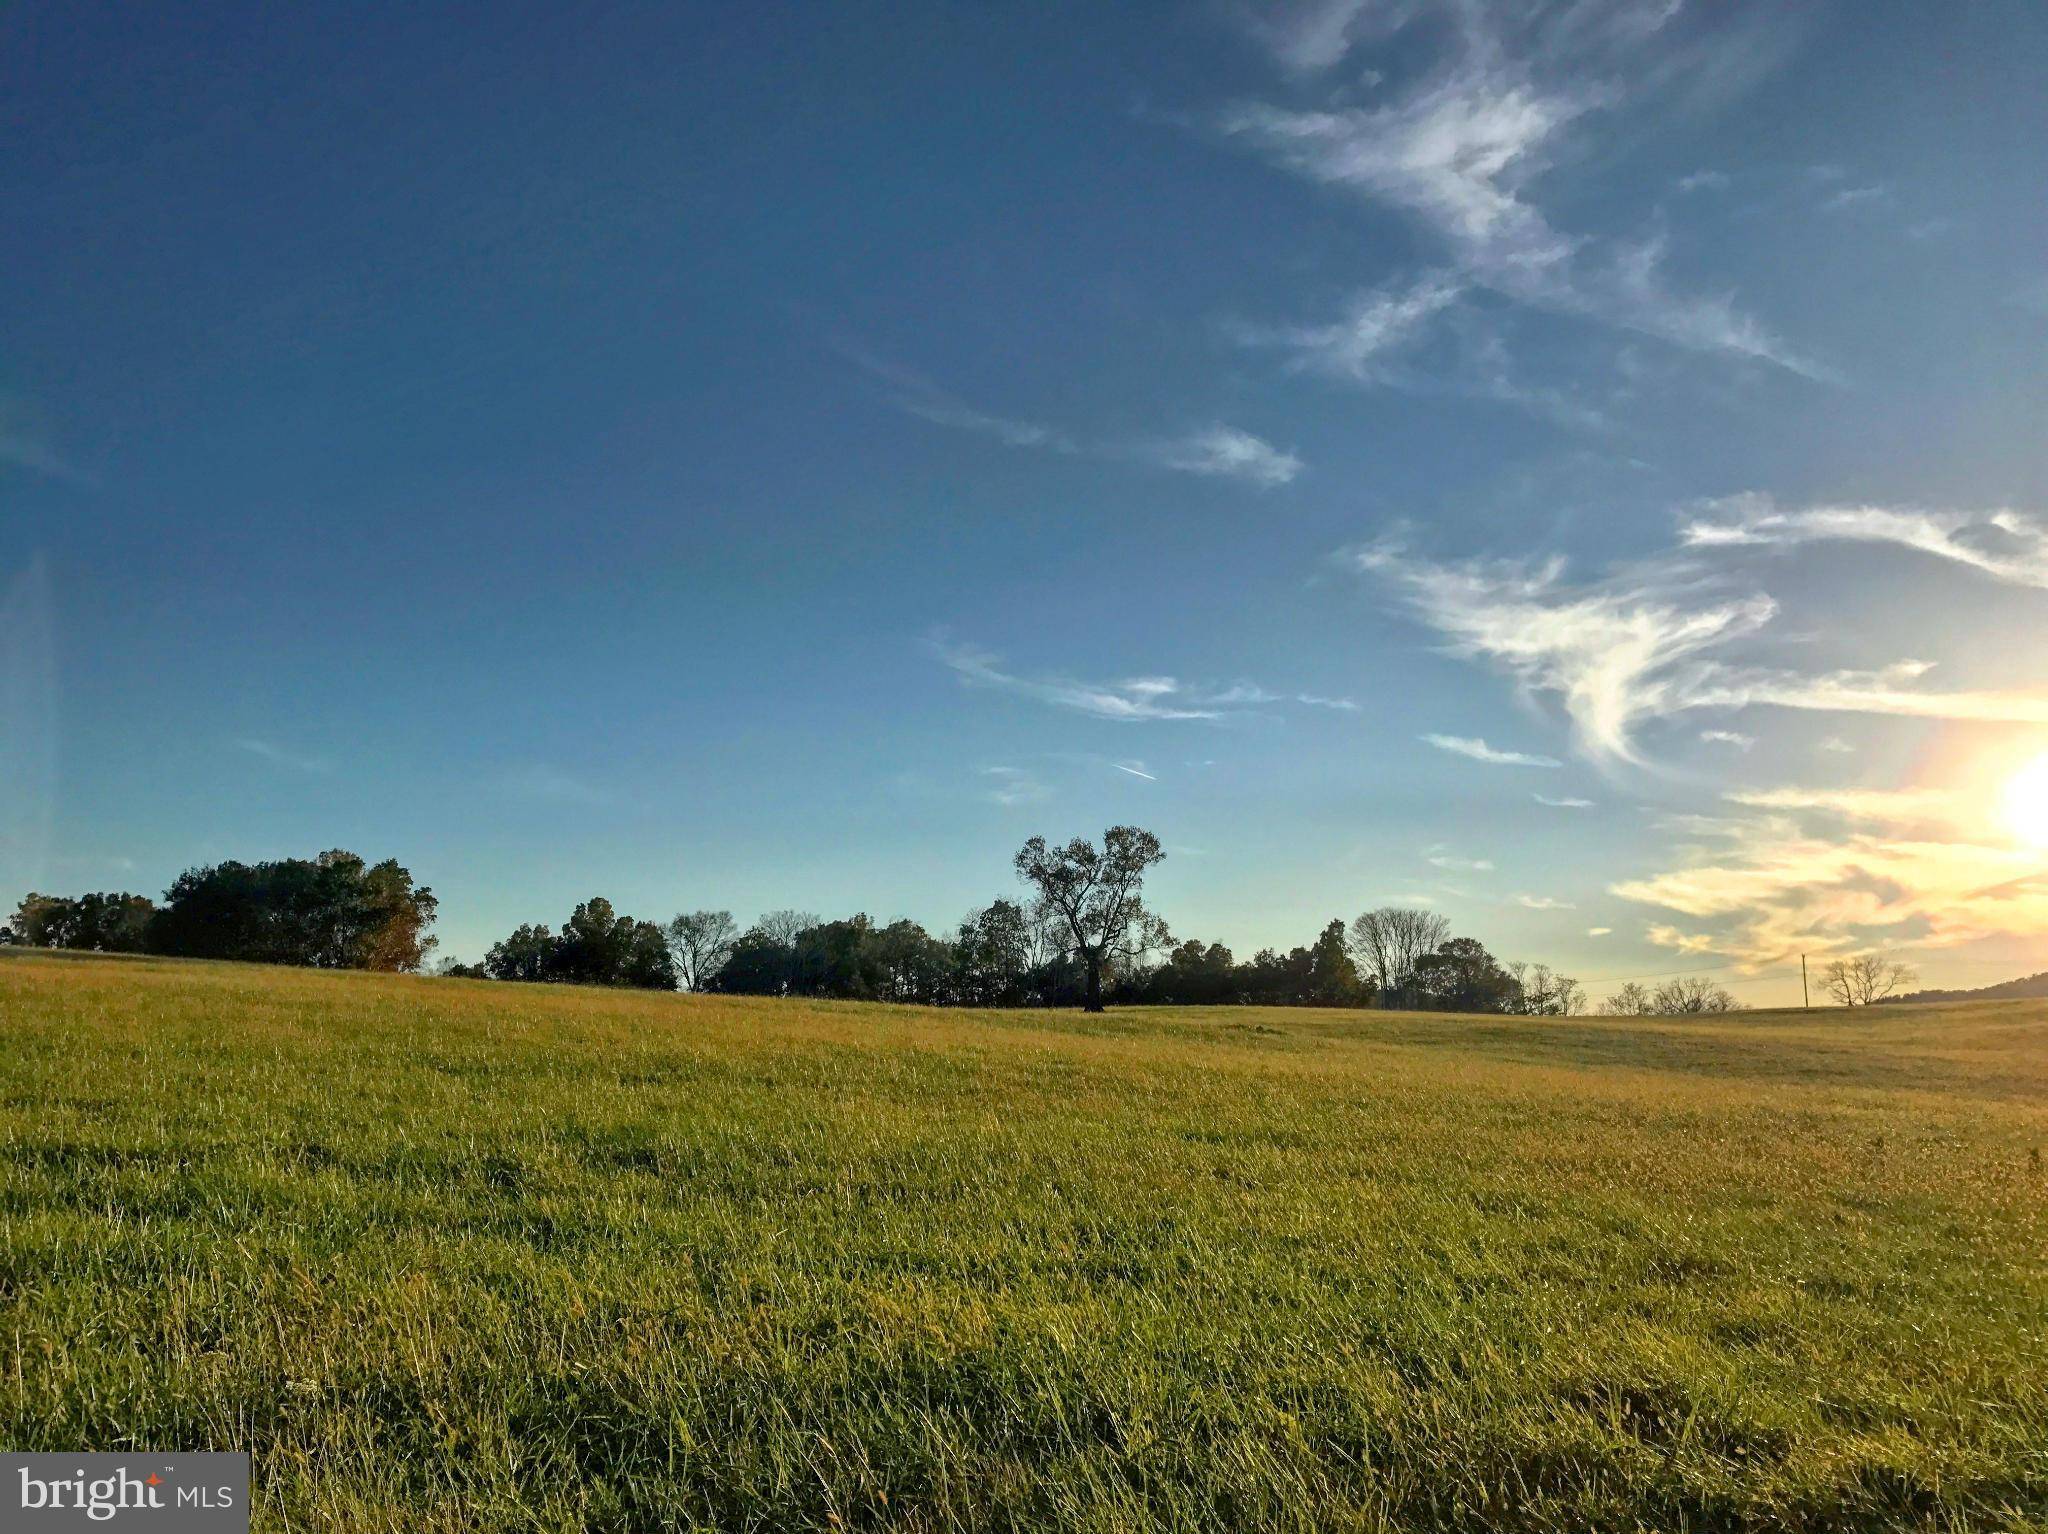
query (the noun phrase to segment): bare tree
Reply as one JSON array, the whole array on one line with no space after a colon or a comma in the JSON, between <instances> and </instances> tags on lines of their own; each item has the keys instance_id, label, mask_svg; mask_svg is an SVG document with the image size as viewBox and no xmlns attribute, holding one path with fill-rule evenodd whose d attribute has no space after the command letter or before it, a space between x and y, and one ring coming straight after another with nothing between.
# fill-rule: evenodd
<instances>
[{"instance_id":1,"label":"bare tree","mask_svg":"<svg viewBox=\"0 0 2048 1534\"><path fill-rule=\"evenodd\" d=\"M791 909L780 909L764 913L755 924L753 930L772 942L785 947L794 947L797 939L804 932L821 925L821 918L814 913Z\"/></svg>"},{"instance_id":2,"label":"bare tree","mask_svg":"<svg viewBox=\"0 0 2048 1534\"><path fill-rule=\"evenodd\" d=\"M1545 964L1517 961L1506 965L1520 992L1518 1010L1525 1015L1574 1016L1585 1011L1586 997L1584 989L1575 979L1555 973Z\"/></svg>"},{"instance_id":3,"label":"bare tree","mask_svg":"<svg viewBox=\"0 0 2048 1534\"><path fill-rule=\"evenodd\" d=\"M1734 996L1721 986L1697 976L1678 976L1659 986L1649 999L1648 1012L1657 1015L1687 1015L1731 1012L1740 1009L1740 1004Z\"/></svg>"},{"instance_id":4,"label":"bare tree","mask_svg":"<svg viewBox=\"0 0 2048 1534\"><path fill-rule=\"evenodd\" d=\"M677 915L663 930L674 961L681 987L685 991L700 991L727 961L740 934L732 912L701 910Z\"/></svg>"},{"instance_id":5,"label":"bare tree","mask_svg":"<svg viewBox=\"0 0 2048 1534\"><path fill-rule=\"evenodd\" d=\"M1652 1010L1652 997L1650 992L1638 982L1629 981L1603 1001L1600 1008L1601 1014L1613 1016L1641 1016L1650 1014Z\"/></svg>"},{"instance_id":6,"label":"bare tree","mask_svg":"<svg viewBox=\"0 0 2048 1534\"><path fill-rule=\"evenodd\" d=\"M1377 986L1380 1006L1398 1005L1400 995L1412 985L1418 961L1450 938L1450 922L1443 915L1418 909L1385 907L1363 913L1350 926L1349 943L1354 962L1362 974L1371 975Z\"/></svg>"},{"instance_id":7,"label":"bare tree","mask_svg":"<svg viewBox=\"0 0 2048 1534\"><path fill-rule=\"evenodd\" d=\"M1062 946L1084 965L1086 976L1085 1011L1102 1012L1102 979L1105 968L1135 958L1170 941L1165 923L1144 908L1141 898L1144 871L1165 858L1155 834L1132 826L1115 826L1106 831L1100 851L1085 838L1076 838L1061 848L1049 848L1043 837L1033 837L1015 857L1018 876L1034 887L1040 912L1060 931Z\"/></svg>"},{"instance_id":8,"label":"bare tree","mask_svg":"<svg viewBox=\"0 0 2048 1534\"><path fill-rule=\"evenodd\" d=\"M1891 959L1881 952L1872 952L1832 962L1824 973L1823 987L1838 1003L1846 1007L1869 1005L1889 999L1914 980L1915 974L1911 967Z\"/></svg>"}]
</instances>

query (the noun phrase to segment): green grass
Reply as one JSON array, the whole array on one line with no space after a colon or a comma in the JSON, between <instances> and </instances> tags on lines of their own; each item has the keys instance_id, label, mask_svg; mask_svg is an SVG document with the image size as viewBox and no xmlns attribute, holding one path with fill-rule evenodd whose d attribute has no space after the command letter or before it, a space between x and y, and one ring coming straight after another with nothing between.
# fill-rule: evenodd
<instances>
[{"instance_id":1,"label":"green grass","mask_svg":"<svg viewBox=\"0 0 2048 1534\"><path fill-rule=\"evenodd\" d=\"M1005 1014L684 998L164 962L17 956L0 960L0 1433L10 1449L250 1448L260 1528L371 1531L750 1529L2048 1529L2048 1005L2034 1003L1708 1020L1514 1020L1257 1010Z\"/></svg>"}]
</instances>

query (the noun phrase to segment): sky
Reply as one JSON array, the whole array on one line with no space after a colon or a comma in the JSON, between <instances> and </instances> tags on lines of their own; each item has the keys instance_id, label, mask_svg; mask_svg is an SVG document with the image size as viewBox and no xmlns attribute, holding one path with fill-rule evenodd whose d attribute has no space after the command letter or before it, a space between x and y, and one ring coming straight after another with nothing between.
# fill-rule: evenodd
<instances>
[{"instance_id":1,"label":"sky","mask_svg":"<svg viewBox=\"0 0 2048 1534\"><path fill-rule=\"evenodd\" d=\"M698 906L911 916L939 930L1014 885L1019 844L1140 823L1169 849L1148 887L1177 936L1287 949L1372 905L1427 903L1504 958L1550 962L1602 995L1626 979L1708 972L1754 1004L1798 999L1797 961L1883 948L1938 985L1983 985L2048 965L2048 519L2048 12L2033 4L1311 4L743 6L107 7L26 3L0 24L0 893L162 888L188 865L348 849L402 861L440 897L442 952L470 959L521 921L558 922L592 893L655 920Z\"/></svg>"}]
</instances>

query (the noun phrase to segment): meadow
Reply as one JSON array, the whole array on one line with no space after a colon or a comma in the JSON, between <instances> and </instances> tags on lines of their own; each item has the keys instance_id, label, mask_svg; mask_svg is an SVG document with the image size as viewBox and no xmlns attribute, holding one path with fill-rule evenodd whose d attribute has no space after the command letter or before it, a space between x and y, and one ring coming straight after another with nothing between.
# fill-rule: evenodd
<instances>
[{"instance_id":1,"label":"meadow","mask_svg":"<svg viewBox=\"0 0 2048 1534\"><path fill-rule=\"evenodd\" d=\"M2048 1002L1611 1021L1244 1009L993 1013L681 996L187 962L14 954L0 957L0 1436L10 1449L245 1448L254 1452L258 1529L381 1531L729 1530L2048 1529Z\"/></svg>"}]
</instances>

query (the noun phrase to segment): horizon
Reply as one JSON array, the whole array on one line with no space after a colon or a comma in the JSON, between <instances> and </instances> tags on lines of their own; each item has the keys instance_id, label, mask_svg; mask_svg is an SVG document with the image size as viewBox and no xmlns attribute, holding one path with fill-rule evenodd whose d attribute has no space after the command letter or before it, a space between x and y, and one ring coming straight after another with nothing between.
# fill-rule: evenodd
<instances>
[{"instance_id":1,"label":"horizon","mask_svg":"<svg viewBox=\"0 0 2048 1534\"><path fill-rule=\"evenodd\" d=\"M1368 907L1426 904L1501 958L1544 962L1589 987L1709 973L1751 1006L1798 1004L1798 962L1880 949L1913 964L1917 989L1972 989L2048 970L2048 678L2032 656L2048 598L2047 13L2011 0L1949 15L1914 6L1401 10L1327 0L1289 8L1205 4L1081 16L913 5L881 28L831 14L509 9L487 35L454 11L90 15L18 11L1 20L8 290L0 296L0 895L163 890L188 866L351 851L399 861L439 896L441 954L465 959L596 894L646 920L700 907L915 919L936 934L1015 885L1019 844L1143 825L1166 844L1146 891L1179 937L1285 952Z\"/></svg>"}]
</instances>

